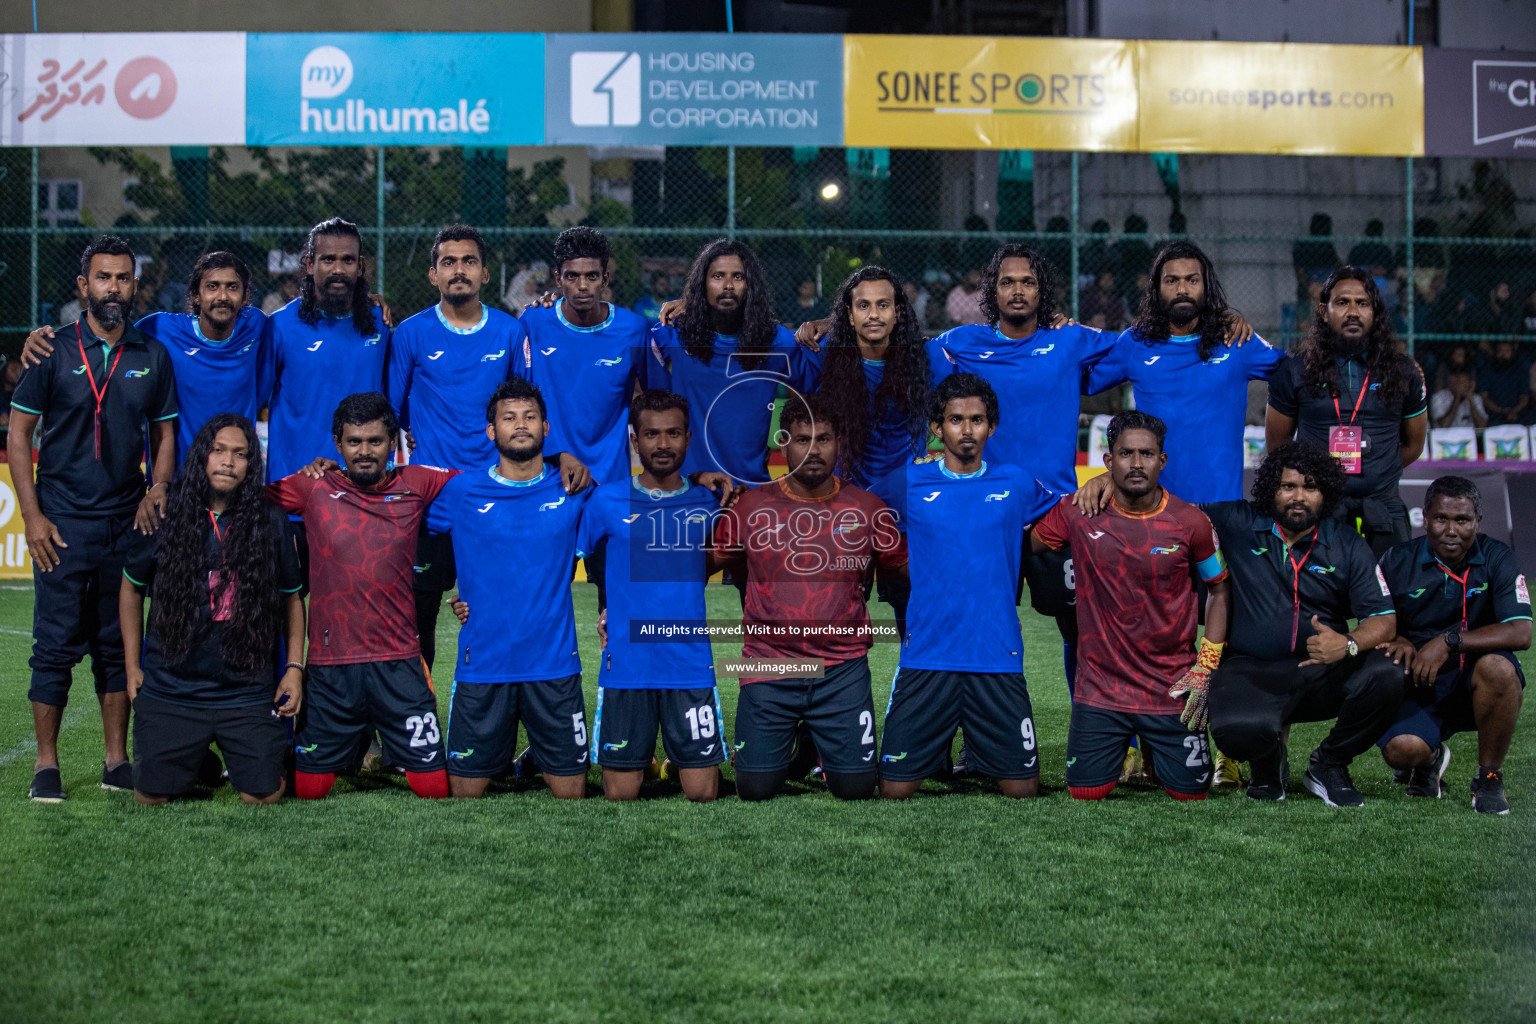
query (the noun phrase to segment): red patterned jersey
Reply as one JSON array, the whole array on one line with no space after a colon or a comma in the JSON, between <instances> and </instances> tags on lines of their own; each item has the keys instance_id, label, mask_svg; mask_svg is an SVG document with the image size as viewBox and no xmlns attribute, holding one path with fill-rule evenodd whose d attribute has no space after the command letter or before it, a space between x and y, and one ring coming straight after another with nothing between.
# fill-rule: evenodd
<instances>
[{"instance_id":1,"label":"red patterned jersey","mask_svg":"<svg viewBox=\"0 0 1536 1024\"><path fill-rule=\"evenodd\" d=\"M413 566L420 524L429 504L457 472L410 464L394 471L378 486L364 489L354 484L341 472L331 471L318 480L294 473L268 486L268 494L283 510L303 517L310 554L310 583L308 664L328 665L411 659L420 657L413 591Z\"/></svg>"},{"instance_id":2,"label":"red patterned jersey","mask_svg":"<svg viewBox=\"0 0 1536 1024\"><path fill-rule=\"evenodd\" d=\"M1164 501L1153 511L1140 515L1123 512L1116 505L1094 518L1085 517L1069 499L1063 499L1034 527L1035 535L1054 550L1071 545L1079 631L1078 664L1074 700L1091 707L1128 713L1180 714L1184 701L1167 696L1169 688L1194 664L1198 622L1198 599L1192 577L1215 583L1228 573L1212 525L1203 511L1164 491Z\"/></svg>"},{"instance_id":3,"label":"red patterned jersey","mask_svg":"<svg viewBox=\"0 0 1536 1024\"><path fill-rule=\"evenodd\" d=\"M864 656L872 641L858 630L869 622L863 586L876 562L884 569L896 569L907 564L906 540L897 528L894 514L877 496L840 480L831 494L819 500L795 497L783 479L752 489L717 519L713 543L723 556L745 556L747 583L743 619L748 634L743 647L743 658L823 658L829 666Z\"/></svg>"}]
</instances>

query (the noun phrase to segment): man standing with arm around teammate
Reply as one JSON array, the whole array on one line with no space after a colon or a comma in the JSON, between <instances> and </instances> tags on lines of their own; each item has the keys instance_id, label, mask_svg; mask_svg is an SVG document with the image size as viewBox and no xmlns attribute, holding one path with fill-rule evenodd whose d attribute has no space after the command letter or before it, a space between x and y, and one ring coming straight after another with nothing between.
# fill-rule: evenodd
<instances>
[{"instance_id":1,"label":"man standing with arm around teammate","mask_svg":"<svg viewBox=\"0 0 1536 1024\"><path fill-rule=\"evenodd\" d=\"M123 567L136 518L145 523L152 513L141 467L148 431L151 471L157 490L170 483L175 467L175 384L169 357L160 343L144 337L125 321L136 286L133 252L124 239L103 235L84 249L77 286L87 311L76 324L58 329L62 342L46 360L23 375L13 395L8 438L8 455L34 573L34 614L30 696L38 750L30 797L43 803L65 800L56 742L75 666L89 653L103 721L106 754L101 783L104 789L126 791L133 786L127 747L129 708L118 599ZM35 484L32 475L32 438L40 420L43 425Z\"/></svg>"}]
</instances>

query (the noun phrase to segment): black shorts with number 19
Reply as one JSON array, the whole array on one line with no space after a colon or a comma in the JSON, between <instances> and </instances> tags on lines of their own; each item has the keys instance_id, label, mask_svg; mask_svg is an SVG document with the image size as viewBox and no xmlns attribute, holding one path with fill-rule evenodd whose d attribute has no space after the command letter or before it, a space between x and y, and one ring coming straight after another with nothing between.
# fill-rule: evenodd
<instances>
[{"instance_id":1,"label":"black shorts with number 19","mask_svg":"<svg viewBox=\"0 0 1536 1024\"><path fill-rule=\"evenodd\" d=\"M679 689L599 687L592 734L591 760L604 768L619 771L642 770L652 762L659 728L667 757L676 767L688 769L713 767L726 761L726 745L717 687Z\"/></svg>"},{"instance_id":2,"label":"black shorts with number 19","mask_svg":"<svg viewBox=\"0 0 1536 1024\"><path fill-rule=\"evenodd\" d=\"M445 768L446 756L437 715L436 700L420 658L380 662L310 666L295 741L297 772L349 774L356 772L369 745L372 733L377 729L387 761L409 772L432 772Z\"/></svg>"}]
</instances>

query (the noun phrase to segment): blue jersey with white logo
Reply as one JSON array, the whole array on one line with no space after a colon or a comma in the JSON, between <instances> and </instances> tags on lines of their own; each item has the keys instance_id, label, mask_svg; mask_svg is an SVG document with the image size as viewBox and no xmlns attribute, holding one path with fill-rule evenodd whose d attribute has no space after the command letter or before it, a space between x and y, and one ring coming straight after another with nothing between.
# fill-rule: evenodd
<instances>
[{"instance_id":1,"label":"blue jersey with white logo","mask_svg":"<svg viewBox=\"0 0 1536 1024\"><path fill-rule=\"evenodd\" d=\"M516 317L485 305L478 325L465 329L450 326L437 304L403 321L392 336L388 360L388 396L416 443L411 462L461 470L479 469L496 461L495 444L486 436L486 407L496 388L509 377L520 329Z\"/></svg>"},{"instance_id":2,"label":"blue jersey with white logo","mask_svg":"<svg viewBox=\"0 0 1536 1024\"><path fill-rule=\"evenodd\" d=\"M879 497L896 513L903 527L906 513L906 471L912 459L923 455L926 447L913 440L908 421L897 406L884 404L877 410L875 402L875 393L884 376L885 361L862 359L870 405L867 414L867 428L864 454L855 483Z\"/></svg>"},{"instance_id":3,"label":"blue jersey with white logo","mask_svg":"<svg viewBox=\"0 0 1536 1024\"><path fill-rule=\"evenodd\" d=\"M815 389L820 379L821 357L797 344L791 331L779 325L773 343L760 364L749 368L741 364L735 336L715 335L712 358L706 363L687 352L674 327L657 326L651 330L651 357L647 362L646 387L669 389L689 401L692 438L682 469L684 475L707 470L726 473L736 482L754 486L769 482L767 463L768 442L775 400L780 384L803 394Z\"/></svg>"},{"instance_id":4,"label":"blue jersey with white logo","mask_svg":"<svg viewBox=\"0 0 1536 1024\"><path fill-rule=\"evenodd\" d=\"M267 373L273 382L270 404L267 480L281 480L322 455L341 462L332 434L333 416L342 399L356 393L384 391L389 332L376 308L374 312L375 331L365 337L355 329L350 316L335 319L324 315L312 326L299 319L300 299L296 299L269 316L264 333L268 363Z\"/></svg>"},{"instance_id":5,"label":"blue jersey with white logo","mask_svg":"<svg viewBox=\"0 0 1536 1024\"><path fill-rule=\"evenodd\" d=\"M259 408L266 403L272 382L262 373L268 364L263 346L263 333L268 318L258 307L243 306L228 339L214 343L202 335L196 315L160 312L146 316L134 324L140 332L161 342L169 355L175 374L177 401L180 412L177 422L177 477L181 472L180 463L184 460L198 431L213 417L226 412L240 414L255 424Z\"/></svg>"},{"instance_id":6,"label":"blue jersey with white logo","mask_svg":"<svg viewBox=\"0 0 1536 1024\"><path fill-rule=\"evenodd\" d=\"M715 686L711 646L707 639L701 642L648 642L630 632L658 619L704 620L707 547L718 502L708 488L686 485L674 492L657 492L639 486L638 477L597 487L584 512L578 548L589 553L606 537L607 541L606 579L608 644L601 657L600 686L618 688L691 688Z\"/></svg>"},{"instance_id":7,"label":"blue jersey with white logo","mask_svg":"<svg viewBox=\"0 0 1536 1024\"><path fill-rule=\"evenodd\" d=\"M1084 372L1109 354L1115 335L1080 325L1039 330L1018 342L1007 338L991 325L961 325L927 342L934 385L953 372L972 372L988 380L999 399L1000 423L987 442L988 461L1016 465L1051 489L1067 492L1076 490L1076 461L1079 411Z\"/></svg>"},{"instance_id":8,"label":"blue jersey with white logo","mask_svg":"<svg viewBox=\"0 0 1536 1024\"><path fill-rule=\"evenodd\" d=\"M628 413L634 380L643 366L648 326L642 317L609 302L607 319L591 328L576 327L563 318L563 298L551 308L533 307L521 315L517 372L540 388L547 406L550 431L544 447L547 453L567 452L587 466L597 484L626 480L630 475Z\"/></svg>"},{"instance_id":9,"label":"blue jersey with white logo","mask_svg":"<svg viewBox=\"0 0 1536 1024\"><path fill-rule=\"evenodd\" d=\"M1022 635L1015 599L1025 528L1043 516L1060 498L1016 466L983 461L981 471L963 477L949 472L940 457L909 466L907 536L912 587L900 664L902 668L984 673L1022 672Z\"/></svg>"},{"instance_id":10,"label":"blue jersey with white logo","mask_svg":"<svg viewBox=\"0 0 1536 1024\"><path fill-rule=\"evenodd\" d=\"M1257 336L1240 346L1218 348L1206 361L1198 357L1198 336L1171 337L1165 342L1148 342L1132 328L1119 335L1109 355L1090 371L1088 390L1094 393L1126 382L1132 383L1136 408L1162 419L1168 428L1164 447L1169 459L1159 479L1164 488L1188 502L1196 504L1240 499L1243 495L1243 434L1247 408L1247 380L1269 380L1285 355Z\"/></svg>"},{"instance_id":11,"label":"blue jersey with white logo","mask_svg":"<svg viewBox=\"0 0 1536 1024\"><path fill-rule=\"evenodd\" d=\"M567 496L558 472L548 466L534 481L516 482L501 477L494 468L461 473L448 483L429 508L426 526L431 533L451 533L458 570L459 593L471 611L459 634L454 680L470 683L506 683L552 680L581 672L570 584L581 516L592 488Z\"/></svg>"}]
</instances>

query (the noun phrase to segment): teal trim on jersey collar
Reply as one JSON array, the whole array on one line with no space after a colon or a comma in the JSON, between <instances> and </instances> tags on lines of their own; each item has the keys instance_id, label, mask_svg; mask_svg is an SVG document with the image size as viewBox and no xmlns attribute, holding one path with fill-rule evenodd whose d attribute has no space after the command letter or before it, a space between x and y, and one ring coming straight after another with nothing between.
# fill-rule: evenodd
<instances>
[{"instance_id":1,"label":"teal trim on jersey collar","mask_svg":"<svg viewBox=\"0 0 1536 1024\"><path fill-rule=\"evenodd\" d=\"M1197 333L1196 334L1180 335L1171 334L1167 340L1172 343L1187 344L1195 343L1201 340L1201 335Z\"/></svg>"},{"instance_id":2,"label":"teal trim on jersey collar","mask_svg":"<svg viewBox=\"0 0 1536 1024\"><path fill-rule=\"evenodd\" d=\"M684 478L683 486L677 489L668 491L657 489L648 488L640 484L638 474L631 478L633 488L654 500L660 500L685 494L694 486Z\"/></svg>"},{"instance_id":3,"label":"teal trim on jersey collar","mask_svg":"<svg viewBox=\"0 0 1536 1024\"><path fill-rule=\"evenodd\" d=\"M938 464L939 468L946 477L957 480L964 480L977 478L985 474L988 468L988 463L982 459L981 468L973 473L965 474L959 474L949 470L941 458Z\"/></svg>"},{"instance_id":4,"label":"teal trim on jersey collar","mask_svg":"<svg viewBox=\"0 0 1536 1024\"><path fill-rule=\"evenodd\" d=\"M235 334L234 326L232 326L230 336L222 340L214 340L207 337L201 329L199 316L195 314L178 314L190 317L194 335L201 343L215 348L219 348L227 345L234 340ZM246 306L241 308L236 317L235 326L238 326L239 320L243 318Z\"/></svg>"},{"instance_id":5,"label":"teal trim on jersey collar","mask_svg":"<svg viewBox=\"0 0 1536 1024\"><path fill-rule=\"evenodd\" d=\"M861 361L866 366L883 368L886 364L886 360L876 360L870 359L861 355Z\"/></svg>"},{"instance_id":6,"label":"teal trim on jersey collar","mask_svg":"<svg viewBox=\"0 0 1536 1024\"><path fill-rule=\"evenodd\" d=\"M549 465L543 465L539 476L528 481L514 481L500 475L495 466L490 467L488 474L493 481L503 486L517 488L529 487L539 483L549 474Z\"/></svg>"},{"instance_id":7,"label":"teal trim on jersey collar","mask_svg":"<svg viewBox=\"0 0 1536 1024\"><path fill-rule=\"evenodd\" d=\"M571 324L563 315L563 308L564 299L562 298L555 303L554 310L561 325L573 331L581 333L596 333L604 330L612 325L616 317L616 305L611 302L607 303L608 309L608 317L601 323L591 327L581 327Z\"/></svg>"},{"instance_id":8,"label":"teal trim on jersey collar","mask_svg":"<svg viewBox=\"0 0 1536 1024\"><path fill-rule=\"evenodd\" d=\"M450 332L459 335L472 335L485 327L489 320L489 307L482 305L482 316L477 324L469 328L461 328L453 326L446 318L439 302L433 308L441 325Z\"/></svg>"}]
</instances>

